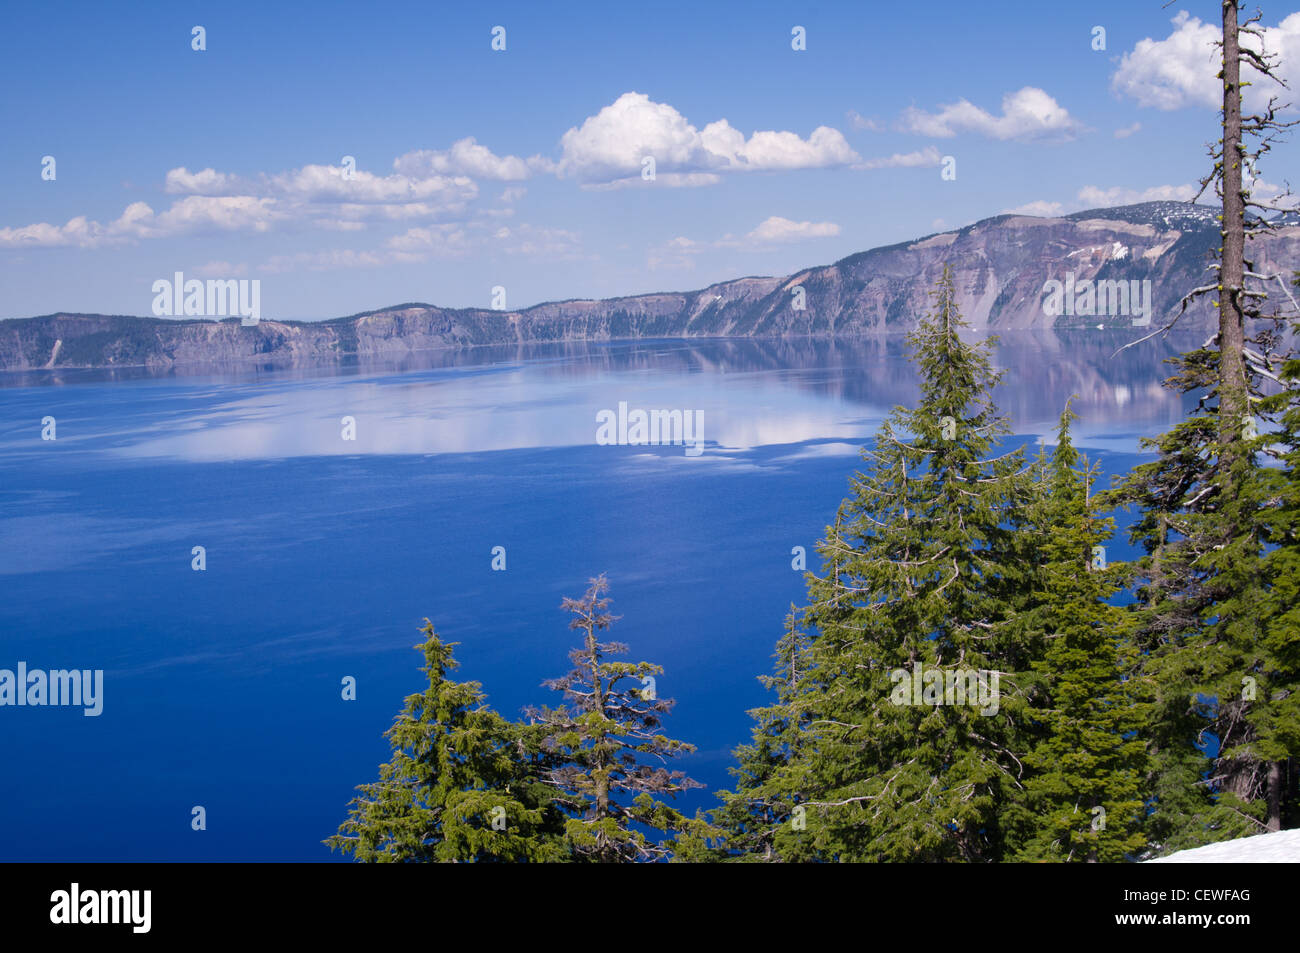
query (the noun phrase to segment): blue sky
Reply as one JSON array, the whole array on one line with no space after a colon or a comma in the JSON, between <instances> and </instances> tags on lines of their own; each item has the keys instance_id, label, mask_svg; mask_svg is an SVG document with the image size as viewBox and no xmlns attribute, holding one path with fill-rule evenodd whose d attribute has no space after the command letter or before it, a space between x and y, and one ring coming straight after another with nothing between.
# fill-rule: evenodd
<instances>
[{"instance_id":1,"label":"blue sky","mask_svg":"<svg viewBox=\"0 0 1300 953\"><path fill-rule=\"evenodd\" d=\"M150 314L153 282L181 270L188 277L259 278L264 318L323 319L408 301L486 308L500 285L512 310L546 300L689 289L747 274L781 274L1014 209L1047 215L1146 199L1187 197L1206 169L1205 144L1215 137L1213 30L1218 4L1106 3L773 3L539 4L319 3L306 8L258 3L9 5L0 22L0 183L0 318L68 311ZM1266 2L1263 21L1286 76L1300 56L1300 12ZM1261 177L1269 184L1286 178L1283 150ZM794 26L806 28L806 50L791 49ZM943 156L955 157L956 179L941 179ZM505 27L505 51L491 49L494 26ZM206 50L191 49L195 25L204 27ZM655 158L655 179L641 177L644 157ZM46 155L54 158L55 179L41 178ZM1096 26L1105 28L1105 50L1093 50Z\"/></svg>"}]
</instances>

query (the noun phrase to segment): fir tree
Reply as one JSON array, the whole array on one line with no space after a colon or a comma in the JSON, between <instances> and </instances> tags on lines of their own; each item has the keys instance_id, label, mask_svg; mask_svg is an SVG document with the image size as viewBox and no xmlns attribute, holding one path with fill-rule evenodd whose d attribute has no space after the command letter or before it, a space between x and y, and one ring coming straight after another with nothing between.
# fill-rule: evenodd
<instances>
[{"instance_id":1,"label":"fir tree","mask_svg":"<svg viewBox=\"0 0 1300 953\"><path fill-rule=\"evenodd\" d=\"M1282 411L1281 426L1264 452L1277 455L1273 447L1281 448L1281 466L1267 469L1267 492L1275 503L1264 541L1271 547L1261 561L1260 574L1270 582L1257 609L1262 631L1258 654L1242 689L1250 696L1247 712L1256 730L1258 751L1268 764L1265 795L1269 820L1279 828L1300 827L1300 773L1297 768L1300 745L1300 357L1286 363L1282 377L1286 389L1268 398L1269 408ZM1300 287L1300 271L1293 282Z\"/></svg>"},{"instance_id":2,"label":"fir tree","mask_svg":"<svg viewBox=\"0 0 1300 953\"><path fill-rule=\"evenodd\" d=\"M706 838L715 833L700 819L686 817L658 798L703 785L663 766L669 758L694 751L693 746L660 734L661 719L675 704L652 690L654 676L662 674L662 667L646 662L612 661L609 656L627 654L626 644L600 641L598 634L610 628L616 617L609 613L608 582L603 575L593 580L581 599L565 598L560 607L574 615L569 627L582 633L584 643L570 652L573 670L545 685L562 693L567 703L557 708L532 709L528 712L543 739L542 746L553 764L546 775L555 802L566 813L565 838L575 859L598 862L662 860L671 857L671 845L646 837L646 828L666 834L687 831L695 838Z\"/></svg>"},{"instance_id":3,"label":"fir tree","mask_svg":"<svg viewBox=\"0 0 1300 953\"><path fill-rule=\"evenodd\" d=\"M1070 439L1070 423L1075 417L1068 404L1059 424L1058 441L1047 468L1043 499L1047 531L1041 541L1041 588L1039 603L1016 619L1016 624L1044 635L1047 647L1037 661L1036 706L1031 718L1041 725L1041 737L1023 759L1027 772L1025 799L1011 811L1018 843L1012 859L1105 862L1131 858L1146 844L1141 829L1144 814L1145 740L1139 733L1146 723L1145 687L1136 676L1137 650L1131 639L1132 615L1107 601L1121 589L1122 567L1106 562L1104 546L1114 530L1114 520L1098 518L1089 491L1097 472L1081 460Z\"/></svg>"},{"instance_id":4,"label":"fir tree","mask_svg":"<svg viewBox=\"0 0 1300 953\"><path fill-rule=\"evenodd\" d=\"M921 379L921 400L915 411L897 407L863 457L866 464L818 548L826 563L822 576L810 575L804 622L812 632L808 672L787 704L787 719L802 726L796 757L749 794L776 804L798 802L773 839L783 860L997 860L1005 848L999 815L1020 793L1023 768L1017 759L1019 713L1025 706L1021 673L1028 671L1032 648L1003 623L1021 603L1029 572L1017 555L1015 531L1033 489L1021 449L996 453L995 442L1010 431L990 400L996 380L986 344L963 343L951 274L946 267L935 294L935 309L908 339ZM913 676L927 679L924 697L898 693ZM937 695L931 692L936 676L944 681Z\"/></svg>"},{"instance_id":5,"label":"fir tree","mask_svg":"<svg viewBox=\"0 0 1300 953\"><path fill-rule=\"evenodd\" d=\"M423 643L415 647L424 653L428 688L406 698L404 708L386 733L394 753L381 767L378 781L359 786L360 795L350 803L350 818L325 843L364 862L554 861L568 859L562 836L563 817L551 802L549 789L542 781L540 767L545 763L534 733L509 722L486 706L479 682L453 682L446 676L458 666L452 652L455 644L442 642L426 618Z\"/></svg>"}]
</instances>

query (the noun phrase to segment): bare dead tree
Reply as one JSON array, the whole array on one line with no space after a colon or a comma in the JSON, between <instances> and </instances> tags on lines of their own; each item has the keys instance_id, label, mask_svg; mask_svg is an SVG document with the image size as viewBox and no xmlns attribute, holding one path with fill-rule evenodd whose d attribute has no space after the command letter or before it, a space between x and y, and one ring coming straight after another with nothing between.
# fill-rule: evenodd
<instances>
[{"instance_id":1,"label":"bare dead tree","mask_svg":"<svg viewBox=\"0 0 1300 953\"><path fill-rule=\"evenodd\" d=\"M1217 279L1190 290L1180 301L1177 313L1160 327L1123 347L1120 351L1172 330L1190 306L1205 296L1215 295L1219 327L1202 347L1218 349L1220 442L1230 458L1254 402L1260 399L1260 382L1279 383L1280 368L1288 355L1281 353L1286 320L1300 316L1300 307L1288 287L1288 277L1257 266L1252 242L1275 231L1300 211L1288 181L1277 195L1257 196L1260 162L1298 120L1284 121L1277 117L1289 104L1279 104L1277 95L1271 96L1260 112L1242 115L1242 92L1256 81L1242 79L1243 63L1263 81L1289 91L1288 82L1278 73L1279 55L1265 50L1260 11L1239 23L1239 0L1222 0L1222 37L1216 44L1222 53L1219 77L1224 84L1220 139L1208 147L1214 168L1200 181L1195 203L1211 188L1221 202L1220 245L1213 268ZM1277 298L1270 298L1270 290L1281 291ZM1253 39L1243 46L1242 35Z\"/></svg>"},{"instance_id":2,"label":"bare dead tree","mask_svg":"<svg viewBox=\"0 0 1300 953\"><path fill-rule=\"evenodd\" d=\"M1259 11L1242 21L1238 0L1221 0L1221 135L1208 149L1213 164L1192 201L1212 190L1221 204L1220 243L1213 265L1214 279L1184 294L1176 313L1161 327L1125 347L1171 331L1193 303L1211 297L1217 309L1217 328L1199 349L1182 355L1167 387L1205 394L1194 416L1160 440L1165 462L1148 487L1136 492L1144 501L1149 560L1145 569L1149 608L1145 636L1154 644L1183 644L1195 651L1183 664L1216 684L1213 706L1201 706L1193 696L1192 709L1204 708L1220 747L1207 782L1219 793L1230 793L1245 802L1266 800L1267 829L1279 830L1282 765L1260 755L1250 701L1229 690L1229 672L1216 669L1212 658L1250 659L1249 639L1259 639L1260 621L1251 615L1253 601L1268 583L1259 576L1257 557L1263 547L1265 514L1278 501L1258 498L1258 455L1280 456L1286 451L1256 437L1255 419L1276 420L1283 399L1295 397L1283 382L1283 366L1296 350L1286 324L1300 316L1288 279L1265 262L1266 235L1295 222L1297 211L1290 185L1267 190L1259 178L1259 165L1297 122L1278 118L1285 107L1274 94L1257 111L1243 115L1243 91L1260 82L1287 91L1277 53L1268 51Z\"/></svg>"}]
</instances>

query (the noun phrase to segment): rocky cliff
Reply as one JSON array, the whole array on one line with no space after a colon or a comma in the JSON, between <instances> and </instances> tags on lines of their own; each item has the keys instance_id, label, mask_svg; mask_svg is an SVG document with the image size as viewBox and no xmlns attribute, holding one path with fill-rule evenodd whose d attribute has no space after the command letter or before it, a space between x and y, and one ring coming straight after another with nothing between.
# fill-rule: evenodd
<instances>
[{"instance_id":1,"label":"rocky cliff","mask_svg":"<svg viewBox=\"0 0 1300 953\"><path fill-rule=\"evenodd\" d=\"M521 311L450 309L414 303L318 322L264 320L245 328L236 318L223 321L75 314L58 314L0 321L0 370L26 370L44 367L166 366L254 361L289 363L395 357L420 350L493 344L635 338L706 337L856 336L909 330L930 305L929 295L945 263L952 265L962 313L975 328L995 331L1092 325L1132 326L1133 318L1117 314L1049 314L1044 308L1044 285L1051 280L1149 282L1154 329L1192 287L1206 282L1218 238L1215 208L1172 201L1080 212L1063 218L999 216L959 229L856 254L835 263L783 277L749 277L721 283L697 291L544 303ZM1288 274L1300 267L1300 225L1289 225L1255 244L1258 268ZM1214 311L1207 300L1181 319L1180 328L1209 328Z\"/></svg>"}]
</instances>

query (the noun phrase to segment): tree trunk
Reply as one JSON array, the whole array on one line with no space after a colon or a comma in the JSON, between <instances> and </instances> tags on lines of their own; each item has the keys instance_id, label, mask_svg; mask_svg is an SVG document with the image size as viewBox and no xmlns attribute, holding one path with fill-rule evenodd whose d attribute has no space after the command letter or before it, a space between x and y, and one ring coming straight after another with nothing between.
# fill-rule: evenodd
<instances>
[{"instance_id":1,"label":"tree trunk","mask_svg":"<svg viewBox=\"0 0 1300 953\"><path fill-rule=\"evenodd\" d=\"M1270 761L1267 766L1267 812L1266 827L1269 832L1281 831L1281 821L1283 794L1283 763L1279 761Z\"/></svg>"},{"instance_id":2,"label":"tree trunk","mask_svg":"<svg viewBox=\"0 0 1300 953\"><path fill-rule=\"evenodd\" d=\"M1222 68L1223 96L1222 127L1222 211L1220 269L1218 285L1219 356L1218 493L1226 503L1239 495L1237 466L1245 457L1242 440L1249 407L1244 352L1244 291L1245 198L1242 191L1243 165L1241 82L1241 57L1238 0L1222 0ZM1249 801L1259 796L1258 780L1261 764L1252 758L1220 759L1217 769L1221 777L1221 788ZM1220 544L1237 537L1247 529L1233 520L1228 522L1226 516L1216 532ZM1226 703L1220 698L1220 723L1234 724L1244 701ZM1220 737L1225 748L1247 739ZM1240 729L1247 737L1251 734L1249 726L1243 722Z\"/></svg>"},{"instance_id":3,"label":"tree trunk","mask_svg":"<svg viewBox=\"0 0 1300 953\"><path fill-rule=\"evenodd\" d=\"M600 675L599 654L594 624L588 622L586 626L586 642L593 687L592 705L594 710L602 716L607 716L607 700L606 691ZM597 759L592 773L595 781L595 816L601 820L609 815L609 783L606 760L603 755ZM602 736L600 749L603 753L604 738Z\"/></svg>"},{"instance_id":4,"label":"tree trunk","mask_svg":"<svg viewBox=\"0 0 1300 953\"><path fill-rule=\"evenodd\" d=\"M1219 340L1220 362L1219 429L1222 469L1226 469L1236 455L1248 407L1244 354L1244 321L1242 293L1244 282L1244 198L1242 192L1242 164L1241 65L1237 0L1223 0L1223 63L1222 238L1219 283ZM1234 492L1233 488L1224 485L1224 492Z\"/></svg>"}]
</instances>

